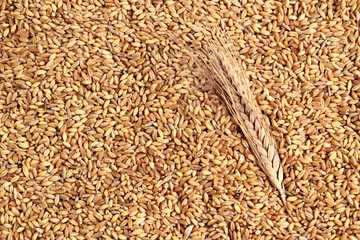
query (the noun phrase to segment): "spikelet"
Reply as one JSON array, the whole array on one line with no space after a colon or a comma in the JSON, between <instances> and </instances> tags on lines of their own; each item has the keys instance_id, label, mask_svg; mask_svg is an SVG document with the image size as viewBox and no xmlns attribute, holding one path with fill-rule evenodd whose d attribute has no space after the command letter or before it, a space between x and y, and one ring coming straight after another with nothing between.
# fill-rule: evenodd
<instances>
[{"instance_id":1,"label":"spikelet","mask_svg":"<svg viewBox=\"0 0 360 240\"><path fill-rule=\"evenodd\" d=\"M266 175L273 186L279 191L281 199L285 206L286 210L290 213L286 204L285 192L283 184L283 171L275 140L270 130L269 122L262 113L251 89L250 84L244 73L240 63L236 60L229 50L218 43L217 44L211 43L209 49L203 57L200 56L197 61L202 71L203 76L207 78L210 82L218 95L224 103L230 112L246 138L259 165Z\"/></svg>"}]
</instances>

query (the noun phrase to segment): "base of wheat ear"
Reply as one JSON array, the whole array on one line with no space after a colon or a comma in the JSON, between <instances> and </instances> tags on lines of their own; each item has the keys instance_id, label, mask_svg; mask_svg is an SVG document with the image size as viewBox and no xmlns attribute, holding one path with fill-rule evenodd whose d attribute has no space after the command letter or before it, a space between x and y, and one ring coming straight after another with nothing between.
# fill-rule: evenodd
<instances>
[{"instance_id":1,"label":"base of wheat ear","mask_svg":"<svg viewBox=\"0 0 360 240\"><path fill-rule=\"evenodd\" d=\"M252 151L256 158L259 165L266 175L273 186L279 191L281 199L286 209L290 213L286 203L285 191L283 184L283 171L275 140L270 130L269 122L262 113L251 89L250 84L239 61L235 58L227 48L217 44L212 43L206 53L199 53L198 65L201 69L203 75L209 80L215 91L224 103L230 112L246 138Z\"/></svg>"}]
</instances>

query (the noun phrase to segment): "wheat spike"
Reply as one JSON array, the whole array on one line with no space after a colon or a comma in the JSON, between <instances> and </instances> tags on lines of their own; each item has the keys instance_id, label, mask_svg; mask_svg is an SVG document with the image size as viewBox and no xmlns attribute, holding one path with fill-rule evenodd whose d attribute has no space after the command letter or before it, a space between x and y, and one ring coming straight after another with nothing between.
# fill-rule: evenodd
<instances>
[{"instance_id":1,"label":"wheat spike","mask_svg":"<svg viewBox=\"0 0 360 240\"><path fill-rule=\"evenodd\" d=\"M233 116L247 140L261 168L267 176L274 187L279 191L281 199L284 204L287 211L289 212L286 204L285 191L282 183L283 179L283 171L275 141L270 130L269 123L261 111L250 88L249 81L245 76L240 64L235 60L230 51L218 44L211 44L210 50L207 54L207 58L205 57L200 60L201 64L199 66L202 68L204 76L210 81L218 95L225 104Z\"/></svg>"}]
</instances>

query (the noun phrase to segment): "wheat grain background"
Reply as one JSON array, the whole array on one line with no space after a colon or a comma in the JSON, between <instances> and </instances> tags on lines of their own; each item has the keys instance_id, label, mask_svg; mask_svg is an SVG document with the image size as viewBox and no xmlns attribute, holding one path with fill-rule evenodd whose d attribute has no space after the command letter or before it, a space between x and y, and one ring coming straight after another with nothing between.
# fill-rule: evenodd
<instances>
[{"instance_id":1,"label":"wheat grain background","mask_svg":"<svg viewBox=\"0 0 360 240\"><path fill-rule=\"evenodd\" d=\"M215 239L319 239L360 239L359 202L360 107L359 34L360 6L357 1L278 0L179 0L0 0L0 239L71 239L192 240ZM211 42L216 40L216 28L227 34L228 43L221 43L235 58L225 65L229 52L211 51ZM192 45L214 61L210 64L197 67L185 46ZM209 83L222 80L221 86L214 84L225 98L221 100ZM210 80L200 75L201 68L211 73ZM172 40L171 35L181 37L182 44ZM285 189L287 212L281 200ZM241 62L245 79L236 65ZM229 106L231 101L241 104Z\"/></svg>"}]
</instances>

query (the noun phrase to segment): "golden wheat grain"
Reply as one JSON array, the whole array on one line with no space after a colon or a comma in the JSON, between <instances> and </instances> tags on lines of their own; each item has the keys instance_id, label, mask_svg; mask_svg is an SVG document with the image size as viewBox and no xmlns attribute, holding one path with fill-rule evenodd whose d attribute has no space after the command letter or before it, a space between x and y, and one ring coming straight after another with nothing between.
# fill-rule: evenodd
<instances>
[{"instance_id":1,"label":"golden wheat grain","mask_svg":"<svg viewBox=\"0 0 360 240\"><path fill-rule=\"evenodd\" d=\"M190 240L219 239L360 239L360 173L359 169L360 137L354 133L360 131L359 31L360 5L357 1L307 1L307 5L296 1L199 0L193 1L154 0L122 1L69 1L7 0L0 2L0 239L90 239L120 239L181 240L190 232ZM271 120L286 175L283 182L290 195L287 200L299 222L292 222L285 217L272 186L263 183L263 171L244 157L256 160L248 151L249 144L237 130L237 125L231 120L224 104L218 104L219 98L202 87L207 80L194 75L184 49L168 40L165 35L179 34L186 43L193 42L206 48L208 40L213 38L211 30L219 25L236 44L232 48L246 60L247 72L253 76L254 94L261 109Z\"/></svg>"}]
</instances>

